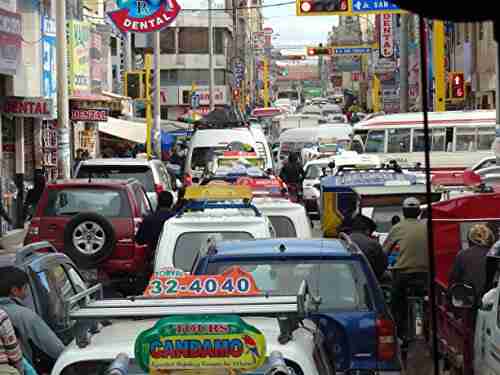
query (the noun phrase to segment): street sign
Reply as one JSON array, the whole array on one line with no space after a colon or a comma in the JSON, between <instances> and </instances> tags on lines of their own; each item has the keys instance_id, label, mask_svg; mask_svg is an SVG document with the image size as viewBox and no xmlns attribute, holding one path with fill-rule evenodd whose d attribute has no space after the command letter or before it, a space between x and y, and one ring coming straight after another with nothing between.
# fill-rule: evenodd
<instances>
[{"instance_id":1,"label":"street sign","mask_svg":"<svg viewBox=\"0 0 500 375\"><path fill-rule=\"evenodd\" d=\"M364 14L399 14L406 13L408 12L400 8L391 0L330 0L326 1L320 0L296 0L296 16L323 16L327 15L346 16L356 16Z\"/></svg>"},{"instance_id":2,"label":"street sign","mask_svg":"<svg viewBox=\"0 0 500 375\"><path fill-rule=\"evenodd\" d=\"M369 47L365 47L361 46L358 47L355 46L351 47L331 47L332 49L332 54L335 55L353 55L366 54L370 54L373 48Z\"/></svg>"}]
</instances>

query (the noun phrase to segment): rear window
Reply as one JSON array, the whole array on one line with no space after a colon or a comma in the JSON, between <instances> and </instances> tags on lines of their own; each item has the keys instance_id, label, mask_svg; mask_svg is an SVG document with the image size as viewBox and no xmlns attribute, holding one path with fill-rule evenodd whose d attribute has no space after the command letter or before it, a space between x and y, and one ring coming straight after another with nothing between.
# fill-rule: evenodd
<instances>
[{"instance_id":1,"label":"rear window","mask_svg":"<svg viewBox=\"0 0 500 375\"><path fill-rule=\"evenodd\" d=\"M44 212L44 216L72 216L84 212L93 212L109 218L122 217L131 217L131 209L126 195L124 191L120 190L93 189L87 188L66 188L64 189L58 189L50 190L48 194L48 202Z\"/></svg>"},{"instance_id":2,"label":"rear window","mask_svg":"<svg viewBox=\"0 0 500 375\"><path fill-rule=\"evenodd\" d=\"M154 192L155 190L153 173L150 167L146 165L142 166L131 166L127 165L111 166L102 166L82 165L78 172L77 178L88 178L121 179L129 179L133 178L138 180L143 186L147 192Z\"/></svg>"},{"instance_id":3,"label":"rear window","mask_svg":"<svg viewBox=\"0 0 500 375\"><path fill-rule=\"evenodd\" d=\"M319 179L322 175L322 168L328 168L328 163L324 163L326 164L314 164L310 165L306 168L305 175L305 179Z\"/></svg>"},{"instance_id":4,"label":"rear window","mask_svg":"<svg viewBox=\"0 0 500 375\"><path fill-rule=\"evenodd\" d=\"M222 155L226 148L227 147L198 147L193 149L191 160L191 168L195 170L203 170L208 167L209 163L214 161L217 155Z\"/></svg>"},{"instance_id":5,"label":"rear window","mask_svg":"<svg viewBox=\"0 0 500 375\"><path fill-rule=\"evenodd\" d=\"M372 218L377 225L377 232L382 233L389 233L392 227L392 218L397 215L402 219L403 217L402 208L399 206L390 206L388 207L374 207L373 209Z\"/></svg>"},{"instance_id":6,"label":"rear window","mask_svg":"<svg viewBox=\"0 0 500 375\"><path fill-rule=\"evenodd\" d=\"M276 237L287 238L293 238L297 237L296 229L291 219L285 216L268 216L275 231Z\"/></svg>"},{"instance_id":7,"label":"rear window","mask_svg":"<svg viewBox=\"0 0 500 375\"><path fill-rule=\"evenodd\" d=\"M218 240L250 240L254 238L250 233L244 232L191 232L187 233L183 233L177 240L174 251L174 267L184 270L190 270L197 253L199 252L202 247L206 247L210 239L215 238Z\"/></svg>"}]
</instances>

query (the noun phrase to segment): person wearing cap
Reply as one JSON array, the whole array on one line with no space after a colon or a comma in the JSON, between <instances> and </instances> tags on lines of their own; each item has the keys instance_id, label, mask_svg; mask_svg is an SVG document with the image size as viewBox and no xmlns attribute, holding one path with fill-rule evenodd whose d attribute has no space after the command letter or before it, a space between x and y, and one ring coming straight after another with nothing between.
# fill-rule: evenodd
<instances>
[{"instance_id":1,"label":"person wearing cap","mask_svg":"<svg viewBox=\"0 0 500 375\"><path fill-rule=\"evenodd\" d=\"M470 247L459 252L455 258L449 277L449 285L457 283L463 283L472 286L477 296L482 296L486 290L486 272L487 256L494 242L494 234L486 224L476 224L470 228L467 239Z\"/></svg>"},{"instance_id":2,"label":"person wearing cap","mask_svg":"<svg viewBox=\"0 0 500 375\"><path fill-rule=\"evenodd\" d=\"M408 302L406 293L407 289L417 285L423 285L427 282L429 264L428 259L427 224L425 220L418 220L421 212L419 200L413 197L409 197L403 203L403 213L404 219L392 227L383 245L384 252L388 254L393 250L396 245L399 245L399 255L392 269L393 282L392 287L392 309L398 328L399 337L404 340L406 337L408 313Z\"/></svg>"},{"instance_id":3,"label":"person wearing cap","mask_svg":"<svg viewBox=\"0 0 500 375\"><path fill-rule=\"evenodd\" d=\"M352 232L350 236L353 241L357 244L360 249L368 259L373 270L378 280L380 281L388 266L388 260L387 256L383 251L382 247L379 242L371 237L376 228L376 223L371 219L362 215L358 215L353 219L352 226Z\"/></svg>"}]
</instances>

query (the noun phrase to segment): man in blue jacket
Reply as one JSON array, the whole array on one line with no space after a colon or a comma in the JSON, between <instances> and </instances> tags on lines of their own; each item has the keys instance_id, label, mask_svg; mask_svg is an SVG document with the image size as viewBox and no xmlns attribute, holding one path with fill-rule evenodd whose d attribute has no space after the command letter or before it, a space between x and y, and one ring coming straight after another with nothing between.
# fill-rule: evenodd
<instances>
[{"instance_id":1,"label":"man in blue jacket","mask_svg":"<svg viewBox=\"0 0 500 375\"><path fill-rule=\"evenodd\" d=\"M10 319L15 330L24 355L33 365L34 363L32 344L45 354L55 362L64 349L64 345L48 325L44 322L42 318L29 308L25 307L21 301L27 298L29 285L26 273L22 270L12 266L0 267L0 308L6 312Z\"/></svg>"}]
</instances>

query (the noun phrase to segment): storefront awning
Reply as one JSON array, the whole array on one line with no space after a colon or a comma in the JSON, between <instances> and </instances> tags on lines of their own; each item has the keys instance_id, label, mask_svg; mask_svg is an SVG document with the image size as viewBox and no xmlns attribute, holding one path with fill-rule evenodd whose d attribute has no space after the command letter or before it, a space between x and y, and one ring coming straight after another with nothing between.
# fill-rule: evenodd
<instances>
[{"instance_id":1,"label":"storefront awning","mask_svg":"<svg viewBox=\"0 0 500 375\"><path fill-rule=\"evenodd\" d=\"M111 117L108 117L108 122L99 123L99 131L109 135L133 142L142 144L146 142L146 123L128 121Z\"/></svg>"}]
</instances>

